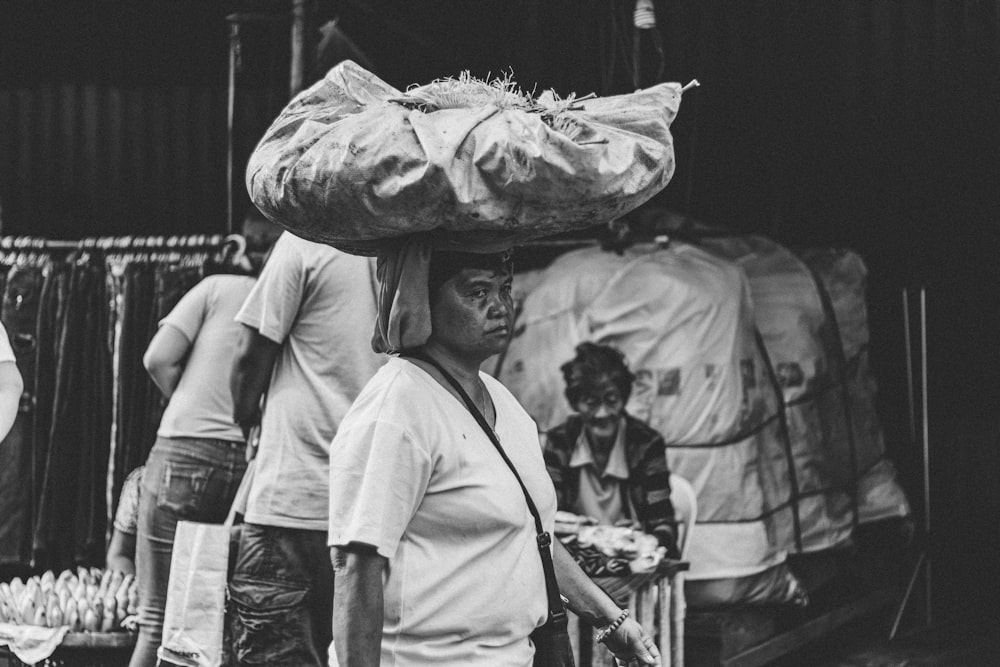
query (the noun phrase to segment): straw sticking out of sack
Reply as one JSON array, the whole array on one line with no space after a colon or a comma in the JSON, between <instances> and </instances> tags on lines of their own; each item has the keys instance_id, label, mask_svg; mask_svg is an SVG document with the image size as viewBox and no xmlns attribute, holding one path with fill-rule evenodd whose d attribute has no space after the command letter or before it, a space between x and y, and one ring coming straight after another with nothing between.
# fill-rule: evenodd
<instances>
[{"instance_id":1,"label":"straw sticking out of sack","mask_svg":"<svg viewBox=\"0 0 1000 667\"><path fill-rule=\"evenodd\" d=\"M566 111L578 111L583 109L579 102L595 98L593 93L580 97L573 93L563 99L550 90L537 97L525 92L514 82L512 72L487 80L477 78L468 71L464 71L456 78L450 77L436 80L427 85L411 87L404 95L389 100L405 107L427 113L448 109L464 109L491 105L501 109L516 109L530 113L538 113L544 122L552 129L575 141L584 131L576 120L566 115ZM608 143L605 139L583 143Z\"/></svg>"}]
</instances>

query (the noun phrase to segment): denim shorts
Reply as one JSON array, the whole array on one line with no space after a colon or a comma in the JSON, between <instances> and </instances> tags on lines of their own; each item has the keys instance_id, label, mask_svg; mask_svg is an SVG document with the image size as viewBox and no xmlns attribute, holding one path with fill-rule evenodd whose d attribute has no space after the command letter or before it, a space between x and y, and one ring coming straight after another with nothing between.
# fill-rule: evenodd
<instances>
[{"instance_id":1,"label":"denim shorts","mask_svg":"<svg viewBox=\"0 0 1000 667\"><path fill-rule=\"evenodd\" d=\"M329 557L326 532L250 524L244 524L241 531L238 553L229 586L228 631L232 665L285 665L325 667L328 663L328 652L332 637L333 572Z\"/></svg>"}]
</instances>

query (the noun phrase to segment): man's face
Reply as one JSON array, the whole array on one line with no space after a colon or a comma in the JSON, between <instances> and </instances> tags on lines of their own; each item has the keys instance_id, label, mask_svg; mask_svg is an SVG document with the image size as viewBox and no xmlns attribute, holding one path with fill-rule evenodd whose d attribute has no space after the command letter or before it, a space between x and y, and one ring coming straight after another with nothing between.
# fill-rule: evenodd
<instances>
[{"instance_id":1,"label":"man's face","mask_svg":"<svg viewBox=\"0 0 1000 667\"><path fill-rule=\"evenodd\" d=\"M506 349L512 328L513 308L511 293L512 276L510 272L495 272L487 269L465 268L443 283L432 298L431 314L432 324L431 340L442 345L458 356L479 362Z\"/></svg>"},{"instance_id":2,"label":"man's face","mask_svg":"<svg viewBox=\"0 0 1000 667\"><path fill-rule=\"evenodd\" d=\"M607 441L616 437L619 421L625 406L623 397L617 386L609 379L604 377L595 387L580 398L573 407L582 417L584 426L591 438L600 441Z\"/></svg>"}]
</instances>

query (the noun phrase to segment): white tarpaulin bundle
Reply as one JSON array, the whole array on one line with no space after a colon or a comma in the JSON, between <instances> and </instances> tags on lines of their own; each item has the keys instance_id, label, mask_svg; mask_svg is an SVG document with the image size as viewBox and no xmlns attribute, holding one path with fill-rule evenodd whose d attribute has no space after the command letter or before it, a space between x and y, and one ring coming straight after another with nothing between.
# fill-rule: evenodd
<instances>
[{"instance_id":1,"label":"white tarpaulin bundle","mask_svg":"<svg viewBox=\"0 0 1000 667\"><path fill-rule=\"evenodd\" d=\"M419 232L431 233L441 245L490 250L550 234L604 224L634 209L665 187L674 172L674 150L669 128L680 105L681 85L667 82L635 93L610 97L557 100L552 94L528 97L506 79L487 83L465 76L401 92L349 60L333 68L326 77L294 98L268 129L249 160L246 178L252 201L270 219L302 237L360 254L373 254L381 240Z\"/></svg>"},{"instance_id":2,"label":"white tarpaulin bundle","mask_svg":"<svg viewBox=\"0 0 1000 667\"><path fill-rule=\"evenodd\" d=\"M869 367L868 354L869 335L866 297L867 269L861 257L849 250L812 249L799 254L807 265L816 273L828 294L837 323L846 364L845 374L850 434L856 454L857 488L859 522L866 523L888 518L908 516L911 510L902 488L899 484L895 467L885 454L884 436L875 406L877 386Z\"/></svg>"},{"instance_id":3,"label":"white tarpaulin bundle","mask_svg":"<svg viewBox=\"0 0 1000 667\"><path fill-rule=\"evenodd\" d=\"M698 522L687 543L691 585L760 575L758 580L771 582L766 591L756 587L728 587L728 591L754 591L755 600L730 599L707 602L789 601L798 587L784 567L786 552L794 547L787 448L777 432L780 397L769 376L754 334L750 294L745 275L736 265L693 246L676 243L667 248L637 245L620 255L593 248L571 252L557 259L527 298L499 376L544 430L555 426L568 415L559 366L573 356L575 344L587 340L616 347L624 353L637 377L627 410L656 428L667 441L669 467L692 483L698 496Z\"/></svg>"},{"instance_id":4,"label":"white tarpaulin bundle","mask_svg":"<svg viewBox=\"0 0 1000 667\"><path fill-rule=\"evenodd\" d=\"M850 538L854 512L850 494L855 474L853 469L843 404L843 384L839 378L835 340L829 329L835 324L828 319L816 282L809 268L791 251L768 239L757 236L731 236L705 239L704 247L740 265L747 275L752 293L755 319L784 398L789 441L793 456L798 511L803 551L808 552L833 547Z\"/></svg>"}]
</instances>

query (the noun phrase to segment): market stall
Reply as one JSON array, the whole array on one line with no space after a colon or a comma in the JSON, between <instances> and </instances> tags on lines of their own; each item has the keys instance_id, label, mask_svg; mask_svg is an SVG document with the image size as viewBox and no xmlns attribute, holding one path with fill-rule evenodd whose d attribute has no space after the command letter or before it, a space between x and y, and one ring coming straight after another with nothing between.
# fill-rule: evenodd
<instances>
[{"instance_id":1,"label":"market stall","mask_svg":"<svg viewBox=\"0 0 1000 667\"><path fill-rule=\"evenodd\" d=\"M692 567L685 580L687 604L695 613L696 646L704 633L724 638L717 656L732 655L779 635L789 647L808 640L806 629L835 625L888 603L899 576L855 561L849 554L868 551L872 532L856 533L857 526L909 518L912 512L885 451L881 428L873 409L873 383L862 354L867 335L863 265L853 253L815 250L797 255L763 236L741 236L717 229L687 236L688 242L663 237L658 243L586 247L565 252L550 247L556 259L544 269L528 272L514 286L521 306L511 346L495 368L535 418L543 433L568 415L559 367L584 339L613 345L625 353L637 375L628 410L655 425L667 440L669 468L692 482L698 494L698 518L688 551ZM801 625L775 624L770 611L782 607L800 608ZM832 603L826 598L831 579L856 596ZM751 624L730 609L758 609ZM726 645L727 632L743 637L743 644ZM826 574L815 574L822 555ZM721 622L714 609L736 620Z\"/></svg>"},{"instance_id":2,"label":"market stall","mask_svg":"<svg viewBox=\"0 0 1000 667\"><path fill-rule=\"evenodd\" d=\"M915 560L891 634L915 607L934 620L982 622L994 613L992 521L996 514L996 291L990 278L996 250L996 59L996 3L836 6L801 12L641 0L580 6L486 1L462 10L443 2L244 0L218 7L185 0L123 8L105 2L5 8L0 35L10 47L0 64L0 203L4 236L0 240L0 313L25 388L16 422L0 448L0 579L101 562L125 476L147 458L165 402L142 368L142 356L160 320L204 274L223 238L201 232L229 230L251 202L293 234L369 256L418 236L422 251L517 248L546 256L515 276L516 322L509 347L482 366L510 388L544 433L570 416L559 367L581 342L594 341L623 351L637 375L627 410L665 438L668 468L691 483L698 507L684 562L669 572L673 608L691 607L685 632L664 631L666 581L632 579L624 598L663 647L686 643L688 663L758 665L891 602L903 564ZM79 633L71 625L50 659L122 661L130 634ZM914 379L908 288L919 286L922 377ZM684 212L676 228L642 227L653 204ZM321 35L345 61L328 73L310 47ZM423 280L419 270L398 281L401 293ZM694 215L730 226L706 230L692 223ZM408 314L388 311L384 334ZM706 84L698 93L681 84L696 76ZM579 657L588 643L583 632L573 638ZM35 624L18 610L19 628Z\"/></svg>"},{"instance_id":3,"label":"market stall","mask_svg":"<svg viewBox=\"0 0 1000 667\"><path fill-rule=\"evenodd\" d=\"M125 476L146 458L155 436L163 401L142 368L141 358L160 320L202 276L206 265L215 260L224 239L220 236L199 235L171 237L111 237L64 241L25 237L0 238L0 266L5 267L2 320L14 347L26 386L21 409L10 436L3 441L4 494L0 498L0 563L13 571L66 568L80 563L103 564L108 530Z\"/></svg>"}]
</instances>

